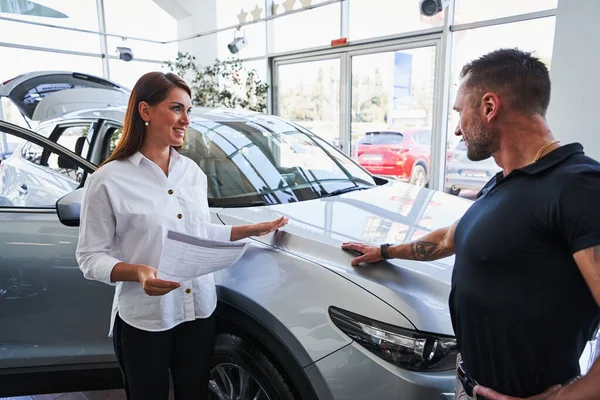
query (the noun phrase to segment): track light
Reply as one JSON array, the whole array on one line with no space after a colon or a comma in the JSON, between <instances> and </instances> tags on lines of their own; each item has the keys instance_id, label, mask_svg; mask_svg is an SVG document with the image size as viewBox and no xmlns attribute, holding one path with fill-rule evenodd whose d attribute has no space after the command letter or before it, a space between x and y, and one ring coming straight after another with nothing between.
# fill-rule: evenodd
<instances>
[{"instance_id":1,"label":"track light","mask_svg":"<svg viewBox=\"0 0 600 400\"><path fill-rule=\"evenodd\" d=\"M131 49L127 47L117 47L117 49L119 53L119 58L124 61L127 62L132 61L134 57Z\"/></svg>"},{"instance_id":2,"label":"track light","mask_svg":"<svg viewBox=\"0 0 600 400\"><path fill-rule=\"evenodd\" d=\"M429 17L433 16L440 12L448 6L451 0L421 0L419 5L421 14Z\"/></svg>"},{"instance_id":3,"label":"track light","mask_svg":"<svg viewBox=\"0 0 600 400\"><path fill-rule=\"evenodd\" d=\"M237 33L239 32L239 27L234 33L234 40L228 44L228 48L231 53L234 54L238 53L241 50L248 45L248 41L246 37L245 38L245 34L240 37L237 37Z\"/></svg>"}]
</instances>

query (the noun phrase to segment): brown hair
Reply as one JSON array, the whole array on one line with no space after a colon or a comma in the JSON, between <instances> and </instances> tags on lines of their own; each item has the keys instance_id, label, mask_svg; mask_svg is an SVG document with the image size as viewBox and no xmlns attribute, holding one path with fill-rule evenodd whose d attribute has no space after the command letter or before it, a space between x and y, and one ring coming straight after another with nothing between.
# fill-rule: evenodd
<instances>
[{"instance_id":1,"label":"brown hair","mask_svg":"<svg viewBox=\"0 0 600 400\"><path fill-rule=\"evenodd\" d=\"M140 77L133 89L130 96L126 112L121 139L113 152L101 165L101 166L115 160L125 159L136 153L141 148L144 141L146 127L145 122L142 118L139 112L139 106L140 102L144 101L153 107L167 98L171 90L178 87L184 90L191 96L191 90L184 80L174 73L150 72Z\"/></svg>"},{"instance_id":2,"label":"brown hair","mask_svg":"<svg viewBox=\"0 0 600 400\"><path fill-rule=\"evenodd\" d=\"M483 92L490 90L499 90L508 100L509 105L515 109L530 115L537 114L545 116L550 101L551 89L551 84L548 70L545 64L529 52L522 51L518 49L500 49L484 55L477 59L465 65L459 76L464 79L468 74L467 87L475 89L478 95Z\"/></svg>"}]
</instances>

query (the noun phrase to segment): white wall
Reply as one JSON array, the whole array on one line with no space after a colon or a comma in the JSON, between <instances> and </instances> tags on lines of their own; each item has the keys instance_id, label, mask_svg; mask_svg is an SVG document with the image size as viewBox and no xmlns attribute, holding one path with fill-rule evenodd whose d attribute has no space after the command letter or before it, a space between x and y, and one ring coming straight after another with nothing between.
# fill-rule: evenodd
<instances>
[{"instance_id":1,"label":"white wall","mask_svg":"<svg viewBox=\"0 0 600 400\"><path fill-rule=\"evenodd\" d=\"M178 38L188 37L194 34L211 30L217 28L217 11L216 2L220 0L153 0L158 4L167 12L177 19L178 25ZM178 42L178 50L183 53L188 52L195 56L198 64L203 65L211 64L217 57L217 35L209 35L209 36Z\"/></svg>"},{"instance_id":2,"label":"white wall","mask_svg":"<svg viewBox=\"0 0 600 400\"><path fill-rule=\"evenodd\" d=\"M552 97L548 115L549 124L555 136L565 143L580 142L588 156L600 161L600 123L598 119L600 112L600 29L597 25L600 14L600 0L559 0L557 11L554 47L550 74L552 82Z\"/></svg>"}]
</instances>

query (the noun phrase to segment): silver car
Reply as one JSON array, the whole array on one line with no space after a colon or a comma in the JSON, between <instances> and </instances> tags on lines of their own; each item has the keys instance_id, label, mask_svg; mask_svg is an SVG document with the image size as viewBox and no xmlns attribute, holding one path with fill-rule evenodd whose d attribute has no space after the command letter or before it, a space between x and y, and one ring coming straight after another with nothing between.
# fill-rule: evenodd
<instances>
[{"instance_id":1,"label":"silver car","mask_svg":"<svg viewBox=\"0 0 600 400\"><path fill-rule=\"evenodd\" d=\"M463 190L475 190L479 191L500 169L492 157L482 161L474 162L468 159L466 144L461 139L454 147L448 150L447 154L446 177L446 191L454 195L458 195Z\"/></svg>"},{"instance_id":2,"label":"silver car","mask_svg":"<svg viewBox=\"0 0 600 400\"><path fill-rule=\"evenodd\" d=\"M353 255L339 249L343 241L402 242L416 239L459 218L472 202L400 182L377 178L317 136L296 125L276 117L236 111L203 109L194 112L182 153L196 161L208 177L212 223L245 224L287 216L291 222L280 232L249 240L251 246L238 263L216 275L218 287L218 332L210 384L212 399L454 399L456 345L447 306L453 258L427 263L395 260L357 269L350 266ZM19 147L0 167L0 396L116 388L123 385L107 332L114 288L83 278L74 256L78 238L79 208L84 180L112 150L119 139L125 110L123 106L75 111L39 123L38 133L0 121L0 133L22 142ZM82 135L62 142L63 133L76 131ZM29 157L32 147L39 156Z\"/></svg>"}]
</instances>

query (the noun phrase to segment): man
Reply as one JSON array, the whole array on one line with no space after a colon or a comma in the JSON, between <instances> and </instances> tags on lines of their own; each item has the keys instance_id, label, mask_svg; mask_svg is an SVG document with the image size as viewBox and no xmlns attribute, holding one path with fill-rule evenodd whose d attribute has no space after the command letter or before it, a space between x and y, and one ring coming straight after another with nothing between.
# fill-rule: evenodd
<instances>
[{"instance_id":1,"label":"man","mask_svg":"<svg viewBox=\"0 0 600 400\"><path fill-rule=\"evenodd\" d=\"M596 361L586 376L579 378L580 371L578 359L600 320L600 164L584 155L582 146L576 143L562 146L553 138L545 117L550 98L550 80L546 66L530 54L514 49L502 49L488 54L464 66L454 108L461 116L455 134L464 138L471 161L483 160L491 156L502 169L478 194L478 198L460 220L451 226L432 232L413 243L376 246L357 243L344 243L342 247L364 253L352 261L352 265L392 258L430 261L456 254L449 303L452 321L460 352L457 385L457 399L470 398L477 395L494 400L521 398L544 399L600 399L600 362Z\"/></svg>"}]
</instances>

